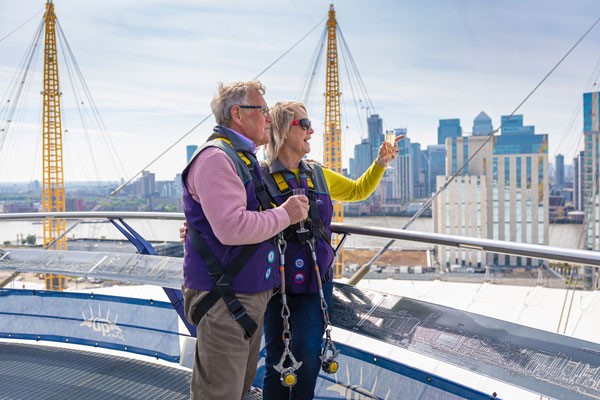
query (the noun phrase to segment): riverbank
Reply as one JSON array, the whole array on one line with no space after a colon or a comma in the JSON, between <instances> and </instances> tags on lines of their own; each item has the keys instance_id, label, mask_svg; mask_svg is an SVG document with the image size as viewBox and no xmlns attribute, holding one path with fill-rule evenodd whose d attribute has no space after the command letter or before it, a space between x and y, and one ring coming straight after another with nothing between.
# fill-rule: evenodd
<instances>
[{"instance_id":1,"label":"riverbank","mask_svg":"<svg viewBox=\"0 0 600 400\"><path fill-rule=\"evenodd\" d=\"M381 267L394 266L421 266L426 267L428 264L426 251L418 250L401 250L389 249L376 261L376 265ZM377 253L380 249L352 248L344 248L344 261L346 265L353 264L357 264L362 265L370 261Z\"/></svg>"}]
</instances>

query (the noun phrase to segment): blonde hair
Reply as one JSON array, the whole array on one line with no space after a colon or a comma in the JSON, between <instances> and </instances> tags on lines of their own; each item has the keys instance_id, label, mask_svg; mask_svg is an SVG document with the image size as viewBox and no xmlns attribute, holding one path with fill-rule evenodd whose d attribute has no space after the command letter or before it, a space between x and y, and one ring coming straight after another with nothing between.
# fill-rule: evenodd
<instances>
[{"instance_id":1,"label":"blonde hair","mask_svg":"<svg viewBox=\"0 0 600 400\"><path fill-rule=\"evenodd\" d=\"M260 82L256 80L245 82L238 81L227 84L219 82L217 92L211 102L211 109L218 125L230 126L231 116L230 112L232 107L236 105L248 105L248 95L251 90L255 90L264 96L266 90L265 86Z\"/></svg>"},{"instance_id":2,"label":"blonde hair","mask_svg":"<svg viewBox=\"0 0 600 400\"><path fill-rule=\"evenodd\" d=\"M306 106L301 102L292 101L288 102L277 102L270 110L271 120L270 141L266 146L266 153L268 160L272 161L276 159L291 127L291 123L295 119L296 113L303 111L306 112Z\"/></svg>"}]
</instances>

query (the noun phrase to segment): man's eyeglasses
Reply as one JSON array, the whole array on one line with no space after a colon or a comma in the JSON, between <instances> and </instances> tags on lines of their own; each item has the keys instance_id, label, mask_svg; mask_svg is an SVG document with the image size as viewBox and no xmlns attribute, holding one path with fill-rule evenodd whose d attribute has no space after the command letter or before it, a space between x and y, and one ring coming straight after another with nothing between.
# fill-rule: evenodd
<instances>
[{"instance_id":1,"label":"man's eyeglasses","mask_svg":"<svg viewBox=\"0 0 600 400\"><path fill-rule=\"evenodd\" d=\"M260 109L262 112L265 118L267 118L269 115L270 111L268 107L269 106L255 105L239 105L240 108L247 109Z\"/></svg>"},{"instance_id":2,"label":"man's eyeglasses","mask_svg":"<svg viewBox=\"0 0 600 400\"><path fill-rule=\"evenodd\" d=\"M300 125L303 130L309 130L311 127L311 122L308 118L305 118L301 119L292 121L291 125Z\"/></svg>"}]
</instances>

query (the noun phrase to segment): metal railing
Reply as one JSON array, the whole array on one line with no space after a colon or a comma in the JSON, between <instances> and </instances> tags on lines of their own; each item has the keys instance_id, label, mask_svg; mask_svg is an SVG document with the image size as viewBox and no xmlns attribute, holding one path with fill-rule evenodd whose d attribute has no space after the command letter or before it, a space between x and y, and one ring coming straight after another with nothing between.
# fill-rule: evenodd
<instances>
[{"instance_id":1,"label":"metal railing","mask_svg":"<svg viewBox=\"0 0 600 400\"><path fill-rule=\"evenodd\" d=\"M568 262L600 267L600 252L543 245L530 244L506 241L467 237L463 236L424 232L405 229L401 229L374 227L367 227L356 225L332 223L331 227L333 232L344 235L359 235L395 239L475 250L519 256ZM114 212L62 212L40 213L0 213L0 221L23 221L40 220L46 218L63 218L69 220L94 219L115 219L178 220L185 221L184 213L146 212Z\"/></svg>"}]
</instances>

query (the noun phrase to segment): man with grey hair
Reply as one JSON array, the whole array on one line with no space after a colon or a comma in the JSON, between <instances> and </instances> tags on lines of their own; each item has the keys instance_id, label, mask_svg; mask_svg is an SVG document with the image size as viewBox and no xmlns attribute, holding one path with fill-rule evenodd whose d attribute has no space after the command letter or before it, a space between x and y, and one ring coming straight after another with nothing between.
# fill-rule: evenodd
<instances>
[{"instance_id":1,"label":"man with grey hair","mask_svg":"<svg viewBox=\"0 0 600 400\"><path fill-rule=\"evenodd\" d=\"M210 104L218 124L206 143L199 148L182 173L184 210L188 229L185 244L183 292L187 319L197 327L197 344L191 384L191 399L224 400L243 399L255 378L264 314L273 289L280 284L275 236L289 226L308 217L308 199L304 196L294 196L275 208L267 197L261 171L255 156L257 147L269 143L271 118L264 98L265 88L259 81L219 84L217 93Z\"/></svg>"}]
</instances>

